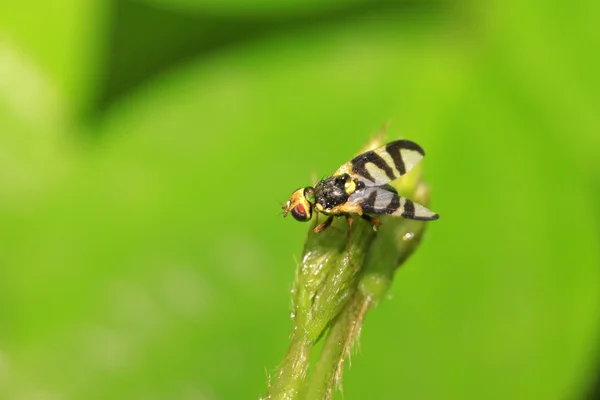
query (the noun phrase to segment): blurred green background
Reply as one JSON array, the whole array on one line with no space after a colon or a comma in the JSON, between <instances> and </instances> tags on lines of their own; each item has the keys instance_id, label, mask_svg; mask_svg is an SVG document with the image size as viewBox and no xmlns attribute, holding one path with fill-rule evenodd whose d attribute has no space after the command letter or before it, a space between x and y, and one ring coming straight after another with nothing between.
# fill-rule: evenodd
<instances>
[{"instance_id":1,"label":"blurred green background","mask_svg":"<svg viewBox=\"0 0 600 400\"><path fill-rule=\"evenodd\" d=\"M284 356L290 333L290 291L307 226L279 217L280 206L295 189L332 172L349 158L388 120L390 136L412 139L426 148L425 178L432 188L432 207L442 218L430 225L420 249L398 273L388 300L368 314L359 351L345 375L343 399L591 399L599 364L600 280L600 39L598 2L495 1L319 1L160 0L57 0L50 2L4 2L0 7L0 398L24 400L102 399L255 399L266 393L267 378Z\"/></svg>"}]
</instances>

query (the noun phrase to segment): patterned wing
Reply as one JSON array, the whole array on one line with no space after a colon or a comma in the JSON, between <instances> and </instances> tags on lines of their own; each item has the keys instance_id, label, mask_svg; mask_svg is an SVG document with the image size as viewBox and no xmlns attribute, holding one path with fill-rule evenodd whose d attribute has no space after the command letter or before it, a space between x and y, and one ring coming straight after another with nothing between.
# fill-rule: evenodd
<instances>
[{"instance_id":1,"label":"patterned wing","mask_svg":"<svg viewBox=\"0 0 600 400\"><path fill-rule=\"evenodd\" d=\"M387 144L374 150L361 154L339 168L333 175L340 175L346 173L363 181L366 186L380 186L396 179L410 171L425 155L424 150L417 144L411 141L405 140L398 140Z\"/></svg>"},{"instance_id":2,"label":"patterned wing","mask_svg":"<svg viewBox=\"0 0 600 400\"><path fill-rule=\"evenodd\" d=\"M365 214L385 214L395 216L400 216L408 219L421 220L435 220L439 218L439 215L429 210L421 205L403 197L399 196L395 189L388 185L377 187L366 187L353 193L349 198L348 202L360 205Z\"/></svg>"}]
</instances>

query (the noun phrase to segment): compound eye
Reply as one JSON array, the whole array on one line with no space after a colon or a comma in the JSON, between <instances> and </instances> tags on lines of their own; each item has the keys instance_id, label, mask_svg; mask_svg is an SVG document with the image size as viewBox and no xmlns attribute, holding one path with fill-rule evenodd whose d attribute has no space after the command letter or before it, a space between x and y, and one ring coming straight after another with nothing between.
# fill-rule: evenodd
<instances>
[{"instance_id":1,"label":"compound eye","mask_svg":"<svg viewBox=\"0 0 600 400\"><path fill-rule=\"evenodd\" d=\"M310 187L306 187L308 188L305 188L303 194L306 199L307 200L312 203L314 203L315 199L314 198L314 188Z\"/></svg>"},{"instance_id":2,"label":"compound eye","mask_svg":"<svg viewBox=\"0 0 600 400\"><path fill-rule=\"evenodd\" d=\"M305 207L301 204L296 205L291 211L292 216L297 220L301 222L307 221L308 219L307 213Z\"/></svg>"}]
</instances>

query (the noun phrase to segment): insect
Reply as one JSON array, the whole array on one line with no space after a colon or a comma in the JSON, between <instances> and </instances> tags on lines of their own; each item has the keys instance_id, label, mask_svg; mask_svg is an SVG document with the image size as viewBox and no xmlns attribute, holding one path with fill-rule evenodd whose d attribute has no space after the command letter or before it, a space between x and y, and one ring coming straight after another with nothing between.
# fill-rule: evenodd
<instances>
[{"instance_id":1,"label":"insect","mask_svg":"<svg viewBox=\"0 0 600 400\"><path fill-rule=\"evenodd\" d=\"M416 143L406 140L398 140L359 155L343 165L331 176L317 182L314 187L311 186L295 190L287 202L283 207L283 218L289 213L297 220L304 222L310 220L316 211L328 216L327 220L313 229L318 233L330 226L335 216L346 216L351 227L353 215L358 215L370 222L375 229L381 224L380 220L371 215L384 215L399 216L409 219L428 221L438 219L439 215L406 198L399 196L396 190L388 184L409 172L425 155L424 150Z\"/></svg>"}]
</instances>

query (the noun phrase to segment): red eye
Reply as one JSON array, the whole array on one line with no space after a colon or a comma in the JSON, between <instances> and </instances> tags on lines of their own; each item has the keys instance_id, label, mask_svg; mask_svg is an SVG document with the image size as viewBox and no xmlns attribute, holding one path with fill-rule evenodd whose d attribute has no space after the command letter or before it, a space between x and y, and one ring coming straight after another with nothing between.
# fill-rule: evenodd
<instances>
[{"instance_id":1,"label":"red eye","mask_svg":"<svg viewBox=\"0 0 600 400\"><path fill-rule=\"evenodd\" d=\"M307 220L307 214L305 209L303 205L301 204L296 205L291 211L292 216L297 220L302 222Z\"/></svg>"}]
</instances>

